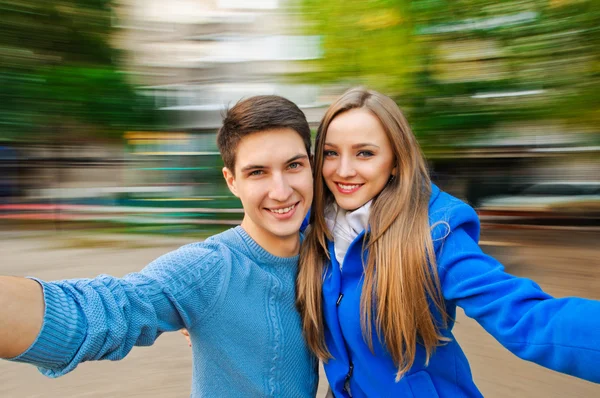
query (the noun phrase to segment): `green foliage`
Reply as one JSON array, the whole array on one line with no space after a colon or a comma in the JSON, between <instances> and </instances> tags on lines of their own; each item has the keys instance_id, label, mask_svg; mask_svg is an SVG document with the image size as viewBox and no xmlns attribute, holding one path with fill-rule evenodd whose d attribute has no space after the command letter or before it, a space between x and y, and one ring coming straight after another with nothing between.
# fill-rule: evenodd
<instances>
[{"instance_id":1,"label":"green foliage","mask_svg":"<svg viewBox=\"0 0 600 398\"><path fill-rule=\"evenodd\" d=\"M55 1L33 0L0 0L0 87L0 137L25 141L55 134L69 135L69 130L85 131L85 135L94 135L104 138L119 138L125 129L147 127L154 122L154 113L149 99L137 95L116 63L120 53L109 44L114 29L111 24L112 13L109 0L69 0Z\"/></svg>"},{"instance_id":2,"label":"green foliage","mask_svg":"<svg viewBox=\"0 0 600 398\"><path fill-rule=\"evenodd\" d=\"M566 133L573 131L596 131L600 123L600 93L597 89L600 77L600 2L591 0L515 0L502 2L486 0L432 0L410 1L399 0L343 1L300 0L300 9L305 17L307 33L321 36L323 58L310 63L306 81L319 84L365 85L380 90L393 97L407 113L415 131L425 146L461 145L474 141L480 141L502 130L509 136L512 127L551 123Z\"/></svg>"},{"instance_id":3,"label":"green foliage","mask_svg":"<svg viewBox=\"0 0 600 398\"><path fill-rule=\"evenodd\" d=\"M309 73L304 73L297 77L311 82L326 83L337 81L346 82L350 85L361 84L377 88L386 92L400 90L408 83L408 76L414 71L416 56L419 50L415 46L411 35L412 21L407 7L408 1L380 1L338 0L321 1L315 0L302 0L300 5L305 15L308 33L319 35L322 39L323 59L308 64Z\"/></svg>"}]
</instances>

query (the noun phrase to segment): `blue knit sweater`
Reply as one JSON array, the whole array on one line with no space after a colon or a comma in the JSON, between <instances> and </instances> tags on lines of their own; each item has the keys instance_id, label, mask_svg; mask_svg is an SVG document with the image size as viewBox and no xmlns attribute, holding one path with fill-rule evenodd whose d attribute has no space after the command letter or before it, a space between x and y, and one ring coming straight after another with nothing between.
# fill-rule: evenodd
<instances>
[{"instance_id":1,"label":"blue knit sweater","mask_svg":"<svg viewBox=\"0 0 600 398\"><path fill-rule=\"evenodd\" d=\"M271 255L262 248L239 226L202 242L186 245L157 259L141 271L119 278L103 275L93 278L50 282L38 281L43 287L46 306L43 326L37 339L29 349L13 360L35 364L47 376L56 377L71 371L81 362L93 360L117 360L126 356L134 345L149 347L162 332L187 328L190 332L193 350L193 371L192 396L224 397L256 396L315 397L318 379L316 361L307 348L301 333L300 319L294 305L298 257L281 258Z\"/></svg>"}]
</instances>

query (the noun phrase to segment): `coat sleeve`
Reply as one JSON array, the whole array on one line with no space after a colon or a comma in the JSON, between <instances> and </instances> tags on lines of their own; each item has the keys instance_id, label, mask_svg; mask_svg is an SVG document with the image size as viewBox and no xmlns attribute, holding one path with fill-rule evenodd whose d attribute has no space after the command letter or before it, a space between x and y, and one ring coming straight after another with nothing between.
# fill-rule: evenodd
<instances>
[{"instance_id":1,"label":"coat sleeve","mask_svg":"<svg viewBox=\"0 0 600 398\"><path fill-rule=\"evenodd\" d=\"M519 357L557 371L600 383L600 301L580 298L554 298L545 292L533 281L508 274L497 260L483 253L471 234L467 233L468 229L460 225L453 227L438 250L437 257L444 298L463 308L467 316L473 318L506 348Z\"/></svg>"},{"instance_id":2,"label":"coat sleeve","mask_svg":"<svg viewBox=\"0 0 600 398\"><path fill-rule=\"evenodd\" d=\"M193 327L204 318L216 304L225 278L224 256L199 244L191 244L160 257L140 272L127 275L120 279L103 274L93 279L78 279L47 282L37 280L43 287L45 310L42 328L36 340L28 350L12 360L36 365L45 376L57 377L72 371L81 362L99 360L120 360L128 354L134 345L143 346L152 345L158 336L164 332Z\"/></svg>"}]
</instances>

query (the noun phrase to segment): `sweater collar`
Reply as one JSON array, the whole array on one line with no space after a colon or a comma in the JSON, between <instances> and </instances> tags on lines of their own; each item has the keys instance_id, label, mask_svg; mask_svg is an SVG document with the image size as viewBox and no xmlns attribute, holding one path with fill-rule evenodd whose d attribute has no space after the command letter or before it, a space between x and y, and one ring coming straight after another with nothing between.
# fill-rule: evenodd
<instances>
[{"instance_id":1,"label":"sweater collar","mask_svg":"<svg viewBox=\"0 0 600 398\"><path fill-rule=\"evenodd\" d=\"M240 239L244 242L248 249L247 252L252 257L259 263L268 266L272 265L277 267L281 266L288 267L297 267L299 259L299 255L288 257L279 257L272 254L267 251L261 246L240 226L236 226L233 230Z\"/></svg>"}]
</instances>

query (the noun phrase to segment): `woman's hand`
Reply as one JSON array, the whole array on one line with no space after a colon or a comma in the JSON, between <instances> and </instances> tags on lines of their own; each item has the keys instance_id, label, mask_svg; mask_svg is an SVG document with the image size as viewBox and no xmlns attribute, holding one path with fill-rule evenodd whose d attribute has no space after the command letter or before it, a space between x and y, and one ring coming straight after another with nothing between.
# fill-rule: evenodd
<instances>
[{"instance_id":1,"label":"woman's hand","mask_svg":"<svg viewBox=\"0 0 600 398\"><path fill-rule=\"evenodd\" d=\"M192 345L189 333L187 329L181 329L180 331L181 333L186 339L188 343L188 346L191 347Z\"/></svg>"}]
</instances>

